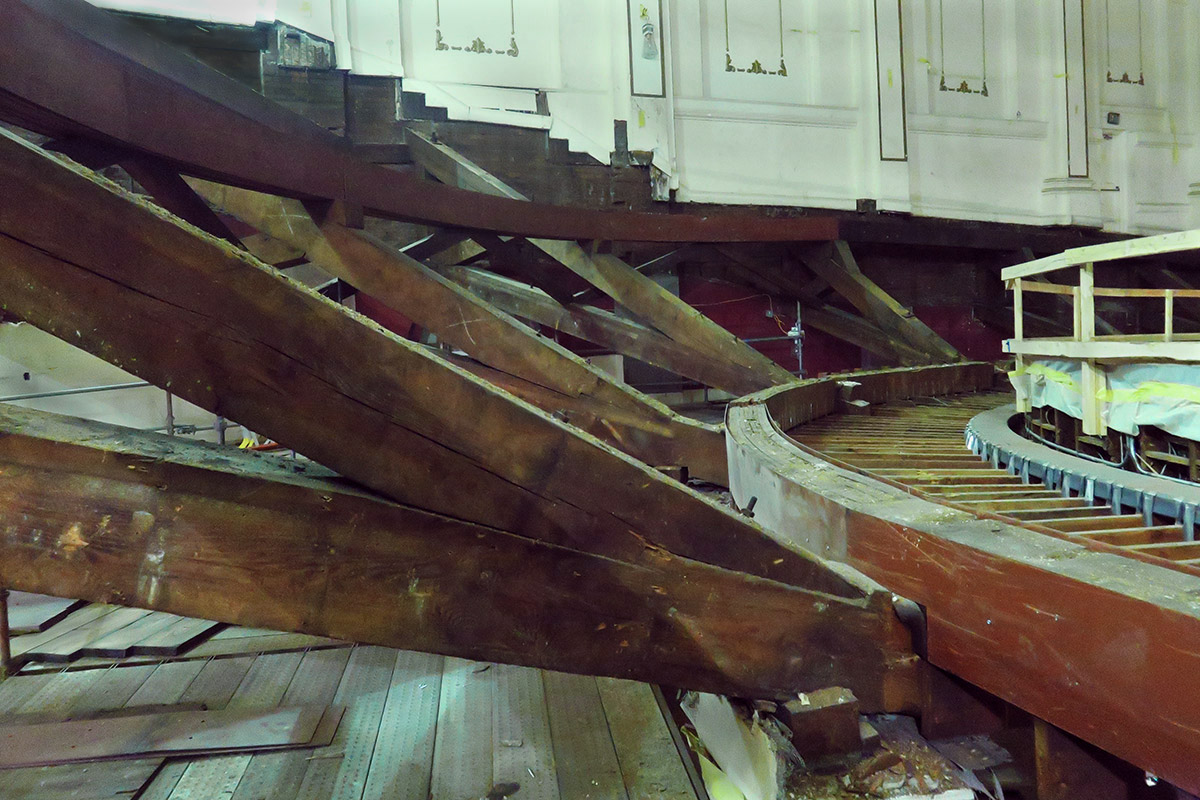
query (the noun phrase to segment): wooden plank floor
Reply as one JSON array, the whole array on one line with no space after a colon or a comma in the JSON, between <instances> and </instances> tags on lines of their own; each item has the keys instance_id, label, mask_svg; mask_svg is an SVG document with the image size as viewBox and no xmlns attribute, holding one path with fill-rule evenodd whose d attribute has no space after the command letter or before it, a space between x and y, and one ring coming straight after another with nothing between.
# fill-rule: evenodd
<instances>
[{"instance_id":1,"label":"wooden plank floor","mask_svg":"<svg viewBox=\"0 0 1200 800\"><path fill-rule=\"evenodd\" d=\"M538 800L695 800L697 796L651 686L626 681L578 676L323 640L318 648L243 655L184 656L150 663L138 657L21 673L0 684L0 722L62 720L139 706L201 704L208 708L262 708L310 702L343 704L348 707L331 746L314 750L83 765L45 770L0 770L0 798L56 796L53 787L76 784L87 798L278 800L475 800L508 783L502 791ZM287 634L230 628L205 643L271 644Z\"/></svg>"}]
</instances>

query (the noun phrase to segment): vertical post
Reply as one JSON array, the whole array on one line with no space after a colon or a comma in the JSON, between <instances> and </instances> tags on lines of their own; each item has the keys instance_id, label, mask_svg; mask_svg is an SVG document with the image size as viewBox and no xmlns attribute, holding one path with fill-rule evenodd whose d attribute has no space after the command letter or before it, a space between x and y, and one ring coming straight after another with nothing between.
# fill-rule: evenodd
<instances>
[{"instance_id":1,"label":"vertical post","mask_svg":"<svg viewBox=\"0 0 1200 800\"><path fill-rule=\"evenodd\" d=\"M1096 436L1105 436L1106 430L1102 415L1102 405L1100 394L1104 385L1104 373L1098 368L1095 359L1085 359L1081 361L1081 383L1083 422L1084 433ZM1077 312L1077 340L1084 343L1095 341L1094 265L1089 263L1080 266L1079 277Z\"/></svg>"},{"instance_id":2,"label":"vertical post","mask_svg":"<svg viewBox=\"0 0 1200 800\"><path fill-rule=\"evenodd\" d=\"M173 411L173 394L168 390L165 394L166 412L166 422L167 434L171 436L175 436L175 423Z\"/></svg>"},{"instance_id":3,"label":"vertical post","mask_svg":"<svg viewBox=\"0 0 1200 800\"><path fill-rule=\"evenodd\" d=\"M1077 341L1081 340L1081 298L1079 286L1072 286L1072 292L1073 314L1073 339Z\"/></svg>"},{"instance_id":4,"label":"vertical post","mask_svg":"<svg viewBox=\"0 0 1200 800\"><path fill-rule=\"evenodd\" d=\"M1117 760L1039 719L1034 719L1034 741L1037 793L1038 800L1072 800L1085 797L1094 800L1128 800L1131 794L1129 785L1115 769Z\"/></svg>"},{"instance_id":5,"label":"vertical post","mask_svg":"<svg viewBox=\"0 0 1200 800\"><path fill-rule=\"evenodd\" d=\"M9 676L11 661L11 651L8 606L8 590L0 587L0 680L3 680Z\"/></svg>"},{"instance_id":6,"label":"vertical post","mask_svg":"<svg viewBox=\"0 0 1200 800\"><path fill-rule=\"evenodd\" d=\"M1173 340L1174 334L1173 320L1175 291L1171 289L1166 289L1164 295L1164 341L1169 342Z\"/></svg>"},{"instance_id":7,"label":"vertical post","mask_svg":"<svg viewBox=\"0 0 1200 800\"><path fill-rule=\"evenodd\" d=\"M1023 282L1021 278L1015 278L1013 282L1013 321L1014 341L1020 343L1023 339ZM1017 388L1016 411L1024 413L1032 410L1031 398L1027 392ZM1018 353L1015 357L1015 372L1018 377L1025 373L1026 359L1023 354ZM1024 386L1023 381L1019 385ZM1017 384L1013 384L1015 389Z\"/></svg>"}]
</instances>

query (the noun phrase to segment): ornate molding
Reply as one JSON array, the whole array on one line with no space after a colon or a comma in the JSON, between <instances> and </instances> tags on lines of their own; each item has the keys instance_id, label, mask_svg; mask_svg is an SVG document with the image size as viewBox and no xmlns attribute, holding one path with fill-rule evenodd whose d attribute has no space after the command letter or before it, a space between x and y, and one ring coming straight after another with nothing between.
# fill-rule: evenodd
<instances>
[{"instance_id":1,"label":"ornate molding","mask_svg":"<svg viewBox=\"0 0 1200 800\"><path fill-rule=\"evenodd\" d=\"M958 84L954 85L953 78L947 83L945 36L945 0L938 0L939 16L938 20L939 28L940 70L939 91L978 95L982 97L988 97L987 75L986 32L986 22L984 4L984 0L979 0L980 48L980 69L979 82L976 87L972 87L968 78L974 76L957 76L961 79Z\"/></svg>"},{"instance_id":2,"label":"ornate molding","mask_svg":"<svg viewBox=\"0 0 1200 800\"><path fill-rule=\"evenodd\" d=\"M491 47L479 36L475 37L469 45L453 45L446 42L442 33L441 0L435 0L436 17L435 46L435 51L459 52L483 55L502 55L517 58L520 54L515 32L515 0L509 0L510 12L510 41L508 49L498 49Z\"/></svg>"},{"instance_id":3,"label":"ornate molding","mask_svg":"<svg viewBox=\"0 0 1200 800\"><path fill-rule=\"evenodd\" d=\"M1105 0L1106 73L1106 82L1109 83L1145 86L1144 62L1143 25L1143 11L1142 0L1119 0L1123 2L1136 2L1137 14L1137 79L1133 79L1128 70L1123 70L1120 76L1114 77L1112 67L1112 27L1110 7L1112 0Z\"/></svg>"},{"instance_id":4,"label":"ornate molding","mask_svg":"<svg viewBox=\"0 0 1200 800\"><path fill-rule=\"evenodd\" d=\"M768 70L762 64L760 59L756 59L747 67L737 67L732 58L730 44L729 17L729 0L725 0L724 5L726 72L770 76L787 77L788 73L785 59L783 41L784 32L782 8L782 0L778 0L779 16L779 67L775 70Z\"/></svg>"}]
</instances>

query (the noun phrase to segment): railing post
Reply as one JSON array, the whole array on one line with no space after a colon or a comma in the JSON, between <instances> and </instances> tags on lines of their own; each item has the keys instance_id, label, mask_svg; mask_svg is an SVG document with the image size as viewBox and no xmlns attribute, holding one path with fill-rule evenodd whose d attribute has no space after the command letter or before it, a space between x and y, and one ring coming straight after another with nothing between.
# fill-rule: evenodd
<instances>
[{"instance_id":1,"label":"railing post","mask_svg":"<svg viewBox=\"0 0 1200 800\"><path fill-rule=\"evenodd\" d=\"M9 591L5 588L0 588L0 682L9 676L11 662L11 652L8 603Z\"/></svg>"},{"instance_id":2,"label":"railing post","mask_svg":"<svg viewBox=\"0 0 1200 800\"><path fill-rule=\"evenodd\" d=\"M1023 339L1023 282L1021 278L1015 278L1012 285L1013 293L1013 321L1014 341L1019 342ZM1013 384L1016 389L1016 408L1018 412L1029 412L1032 408L1031 399L1028 393L1019 388L1022 384L1018 381ZM1025 373L1026 359L1023 354L1018 353L1015 357L1015 372L1018 377Z\"/></svg>"},{"instance_id":3,"label":"railing post","mask_svg":"<svg viewBox=\"0 0 1200 800\"><path fill-rule=\"evenodd\" d=\"M1173 340L1174 336L1174 331L1173 320L1175 291L1172 289L1166 289L1164 295L1164 341L1169 342Z\"/></svg>"},{"instance_id":4,"label":"railing post","mask_svg":"<svg viewBox=\"0 0 1200 800\"><path fill-rule=\"evenodd\" d=\"M1085 359L1081 361L1081 383L1083 426L1084 433L1097 436L1105 436L1106 430L1102 415L1102 405L1100 394L1104 386L1104 372L1098 368L1095 359ZM1076 324L1076 340L1082 342L1091 342L1095 340L1094 264L1089 263L1080 266L1077 299Z\"/></svg>"}]
</instances>

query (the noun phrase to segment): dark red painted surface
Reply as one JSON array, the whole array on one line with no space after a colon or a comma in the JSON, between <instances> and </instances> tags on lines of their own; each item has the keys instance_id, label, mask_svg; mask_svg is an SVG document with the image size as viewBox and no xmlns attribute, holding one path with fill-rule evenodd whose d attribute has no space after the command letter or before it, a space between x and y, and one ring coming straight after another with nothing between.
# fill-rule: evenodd
<instances>
[{"instance_id":1,"label":"dark red painted surface","mask_svg":"<svg viewBox=\"0 0 1200 800\"><path fill-rule=\"evenodd\" d=\"M402 337L408 338L413 330L415 323L404 315L390 308L377 299L365 293L359 292L355 298L355 307L358 312L378 323L383 327Z\"/></svg>"}]
</instances>

